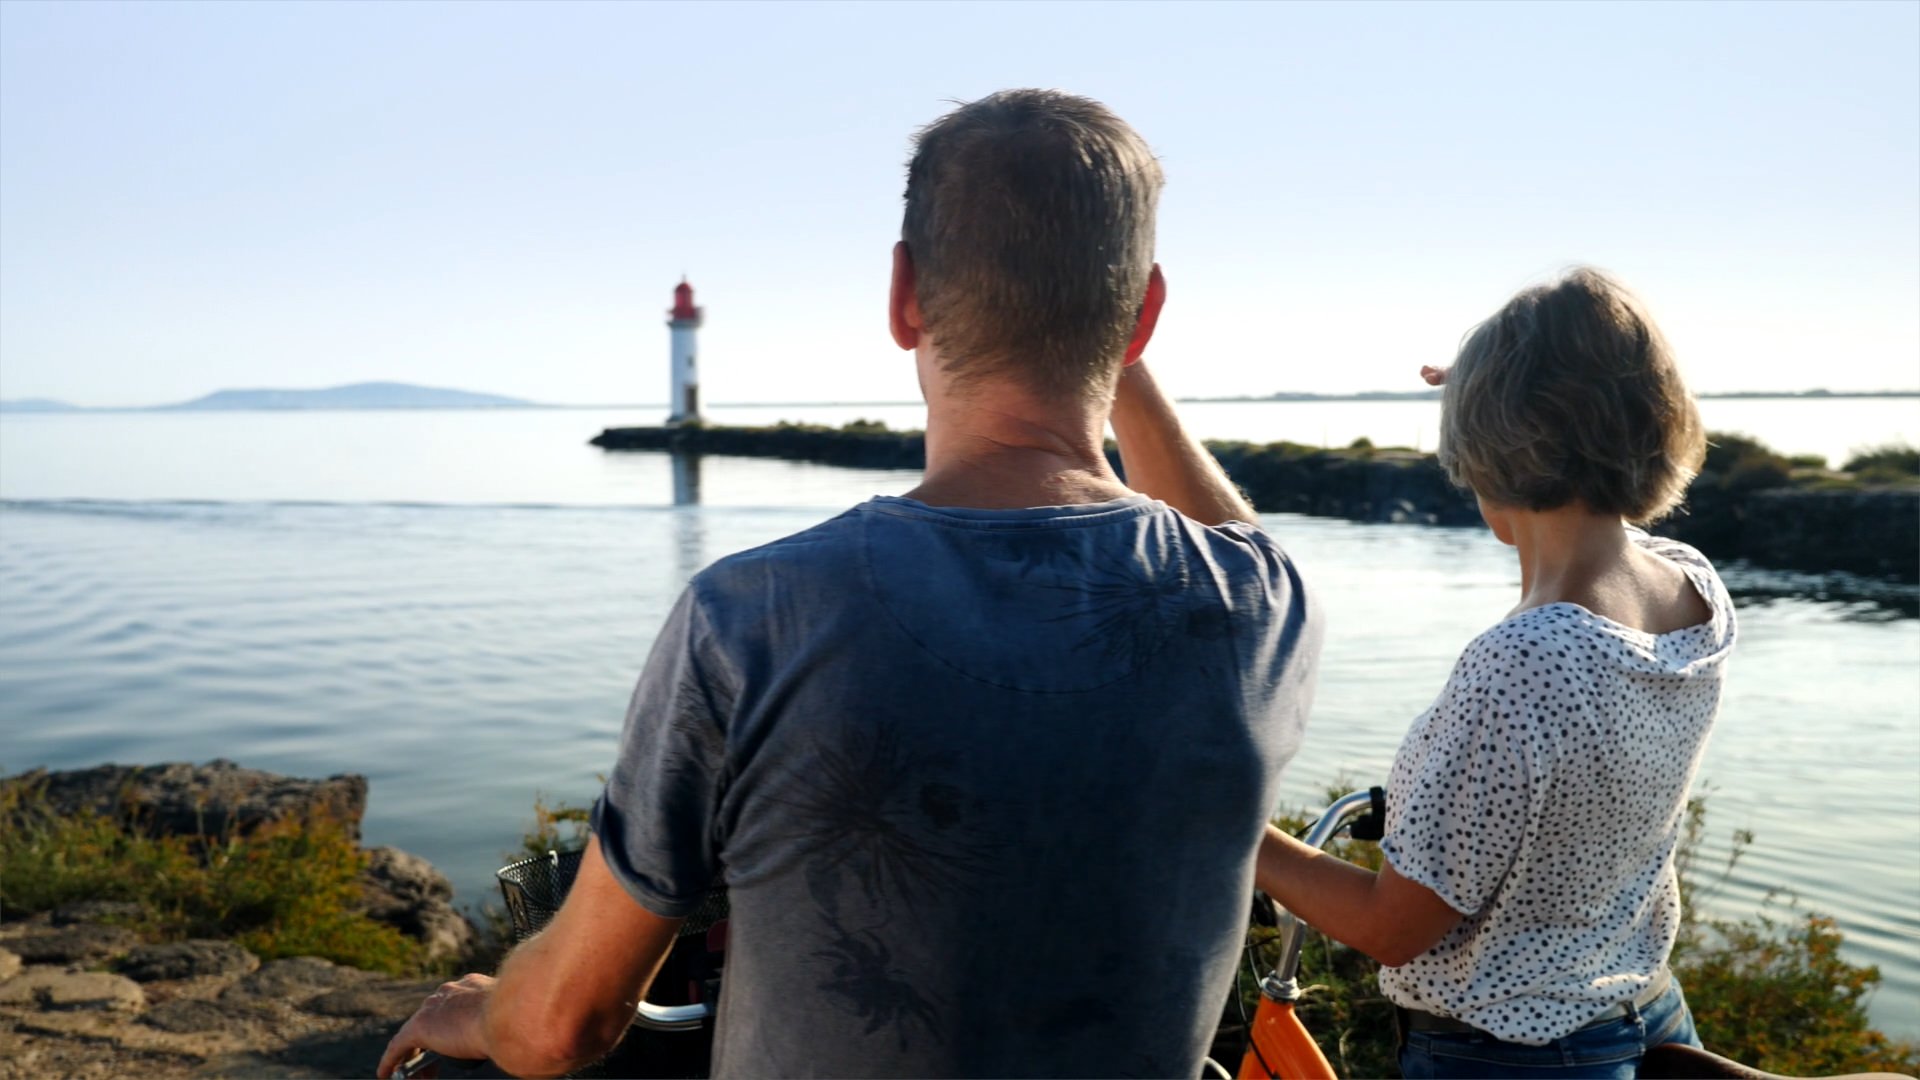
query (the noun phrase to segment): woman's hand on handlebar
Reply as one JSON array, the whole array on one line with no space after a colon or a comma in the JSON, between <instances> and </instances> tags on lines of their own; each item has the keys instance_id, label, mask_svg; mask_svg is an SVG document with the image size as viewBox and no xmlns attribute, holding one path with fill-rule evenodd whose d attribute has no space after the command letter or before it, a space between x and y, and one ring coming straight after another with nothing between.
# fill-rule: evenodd
<instances>
[{"instance_id":1,"label":"woman's hand on handlebar","mask_svg":"<svg viewBox=\"0 0 1920 1080\"><path fill-rule=\"evenodd\" d=\"M448 1059L485 1059L488 1055L484 1023L484 1009L496 981L487 975L469 974L453 982L445 983L429 996L393 1037L383 1053L375 1075L383 1079L393 1075L394 1069L422 1050L430 1050Z\"/></svg>"}]
</instances>

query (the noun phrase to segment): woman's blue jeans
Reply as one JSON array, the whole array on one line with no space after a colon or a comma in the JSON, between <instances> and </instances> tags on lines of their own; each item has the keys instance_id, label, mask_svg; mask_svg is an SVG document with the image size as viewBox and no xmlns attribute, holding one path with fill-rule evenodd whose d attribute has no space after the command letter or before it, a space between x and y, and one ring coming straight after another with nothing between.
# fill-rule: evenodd
<instances>
[{"instance_id":1,"label":"woman's blue jeans","mask_svg":"<svg viewBox=\"0 0 1920 1080\"><path fill-rule=\"evenodd\" d=\"M1408 1080L1455 1078L1610 1078L1633 1080L1641 1056L1651 1047L1667 1043L1702 1046L1678 983L1641 1010L1629 1006L1629 1015L1575 1031L1542 1047L1505 1042L1484 1034L1409 1032L1400 1053L1401 1074Z\"/></svg>"}]
</instances>

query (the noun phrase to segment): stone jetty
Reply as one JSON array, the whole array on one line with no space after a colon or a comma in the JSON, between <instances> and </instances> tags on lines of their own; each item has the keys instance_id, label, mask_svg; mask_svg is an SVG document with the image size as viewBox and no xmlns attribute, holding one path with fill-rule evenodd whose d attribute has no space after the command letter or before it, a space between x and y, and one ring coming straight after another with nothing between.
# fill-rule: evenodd
<instances>
[{"instance_id":1,"label":"stone jetty","mask_svg":"<svg viewBox=\"0 0 1920 1080\"><path fill-rule=\"evenodd\" d=\"M1817 573L1836 571L1911 584L1920 581L1920 478L1903 483L1865 484L1824 469L1789 469L1784 460L1738 436L1716 437L1738 453L1711 453L1682 510L1652 530L1691 543L1716 560L1744 559L1761 566ZM1334 451L1286 443L1211 441L1205 444L1260 512L1314 515L1377 523L1477 526L1481 521L1473 498L1451 485L1433 454L1358 446ZM792 424L755 427L700 425L608 428L589 442L610 451L662 451L694 455L769 457L847 467L910 470L925 467L924 434L889 430L884 424L857 422L841 428ZM1118 452L1109 443L1109 457L1119 466Z\"/></svg>"}]
</instances>

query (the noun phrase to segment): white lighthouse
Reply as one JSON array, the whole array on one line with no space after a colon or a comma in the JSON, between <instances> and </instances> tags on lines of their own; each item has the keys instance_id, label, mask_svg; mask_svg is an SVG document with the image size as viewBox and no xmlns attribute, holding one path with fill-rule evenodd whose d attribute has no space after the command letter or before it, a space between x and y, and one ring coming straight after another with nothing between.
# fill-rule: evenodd
<instances>
[{"instance_id":1,"label":"white lighthouse","mask_svg":"<svg viewBox=\"0 0 1920 1080\"><path fill-rule=\"evenodd\" d=\"M667 324L671 333L671 389L669 427L701 420L698 405L697 331L702 324L703 309L694 306L692 288L684 278L674 291L675 301Z\"/></svg>"}]
</instances>

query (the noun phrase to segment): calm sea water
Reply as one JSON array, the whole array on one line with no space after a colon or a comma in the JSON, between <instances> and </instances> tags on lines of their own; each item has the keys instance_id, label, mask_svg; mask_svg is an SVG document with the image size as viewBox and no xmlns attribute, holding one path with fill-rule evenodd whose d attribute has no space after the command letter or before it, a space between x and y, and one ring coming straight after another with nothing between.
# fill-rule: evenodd
<instances>
[{"instance_id":1,"label":"calm sea water","mask_svg":"<svg viewBox=\"0 0 1920 1080\"><path fill-rule=\"evenodd\" d=\"M491 872L528 822L535 795L584 803L612 759L626 697L658 624L687 577L715 558L807 526L869 494L905 491L913 474L844 471L782 462L708 458L700 471L701 506L672 506L673 464L662 454L607 455L583 444L601 426L653 417L568 411L496 413L122 414L0 418L0 770L223 757L288 774L365 773L373 780L367 837L422 853L448 872L468 902L492 897ZM1743 638L1704 773L1717 852L1737 827L1757 837L1713 902L1722 914L1748 914L1779 888L1841 919L1853 958L1879 964L1888 978L1872 1009L1887 1029L1920 1036L1920 625L1886 605L1807 599L1793 578L1732 566L1723 568L1741 598ZM1276 515L1266 521L1306 569L1329 609L1329 640L1309 740L1285 782L1289 804L1318 804L1328 783L1381 779L1404 728L1442 683L1459 647L1509 607L1518 587L1512 555L1479 530L1376 526ZM1849 426L1863 443L1901 435L1854 416ZM1193 421L1209 434L1233 435L1197 405ZM1375 441L1409 441L1376 427Z\"/></svg>"}]
</instances>

